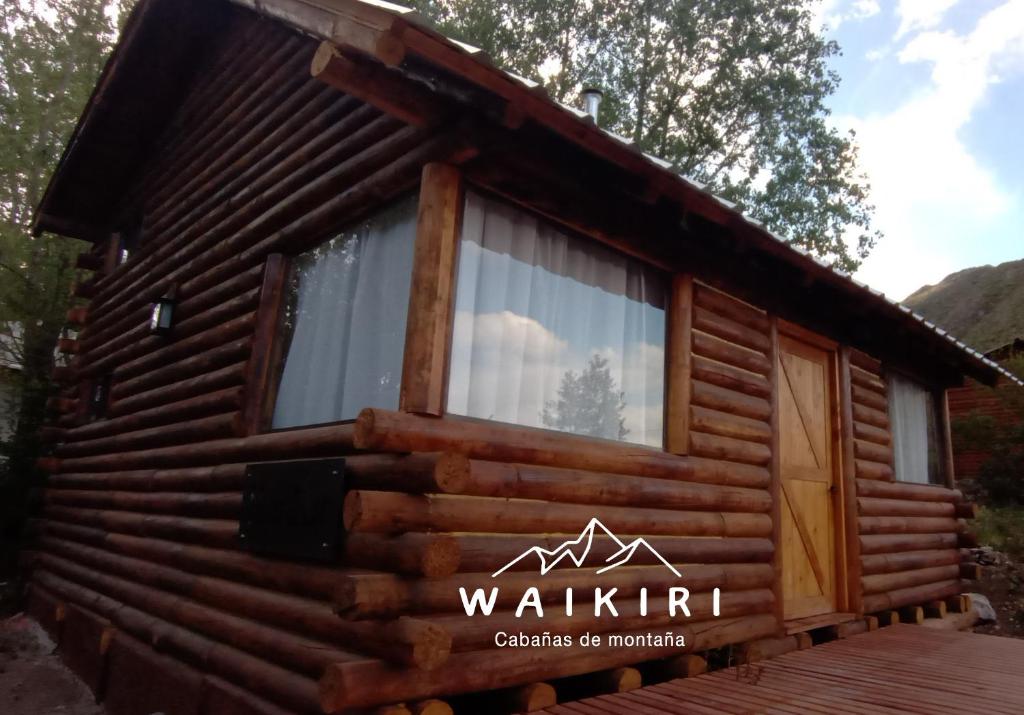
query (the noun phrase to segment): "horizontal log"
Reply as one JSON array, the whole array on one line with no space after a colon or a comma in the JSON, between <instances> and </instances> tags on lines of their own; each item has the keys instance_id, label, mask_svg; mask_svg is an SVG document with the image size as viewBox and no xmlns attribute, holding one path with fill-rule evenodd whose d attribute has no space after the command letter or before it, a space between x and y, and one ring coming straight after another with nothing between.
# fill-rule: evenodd
<instances>
[{"instance_id":1,"label":"horizontal log","mask_svg":"<svg viewBox=\"0 0 1024 715\"><path fill-rule=\"evenodd\" d=\"M857 349L851 349L850 354L850 360L853 365L872 374L880 375L882 370L882 366L880 361Z\"/></svg>"},{"instance_id":2,"label":"horizontal log","mask_svg":"<svg viewBox=\"0 0 1024 715\"><path fill-rule=\"evenodd\" d=\"M770 419L771 413L771 405L768 400L743 394L697 380L693 380L691 398L693 404L718 411L764 421Z\"/></svg>"},{"instance_id":3,"label":"horizontal log","mask_svg":"<svg viewBox=\"0 0 1024 715\"><path fill-rule=\"evenodd\" d=\"M475 496L533 499L560 502L614 506L654 507L670 509L690 509L702 511L768 512L772 500L766 490L691 483L671 480L522 464L470 460L468 484L462 493Z\"/></svg>"},{"instance_id":4,"label":"horizontal log","mask_svg":"<svg viewBox=\"0 0 1024 715\"><path fill-rule=\"evenodd\" d=\"M58 397L50 397L46 400L45 407L48 412L55 413L71 413L77 411L78 405L78 400L70 398Z\"/></svg>"},{"instance_id":5,"label":"horizontal log","mask_svg":"<svg viewBox=\"0 0 1024 715\"><path fill-rule=\"evenodd\" d=\"M198 376L167 385L163 385L147 391L114 401L108 407L107 412L109 419L105 422L110 423L121 417L140 415L147 415L139 419L148 419L149 415L163 414L163 408L169 408L173 411L183 409L184 404L201 399L212 399L211 395L220 394L226 389L242 385L244 381L246 362L240 361Z\"/></svg>"},{"instance_id":6,"label":"horizontal log","mask_svg":"<svg viewBox=\"0 0 1024 715\"><path fill-rule=\"evenodd\" d=\"M565 677L593 672L687 652L697 652L771 635L778 629L774 616L763 615L734 619L719 619L673 627L671 631L684 637L686 645L682 647L649 645L629 647L587 647L575 645L569 647L511 648L487 651L488 668L480 668L481 652L470 652L453 655L441 668L428 672L420 671L404 672L387 669L383 663L362 665L336 664L327 669L320 683L321 705L325 711L331 712L348 707L360 707L375 703L384 689L393 700L408 700L492 689L545 679ZM647 637L648 631L618 633L620 638Z\"/></svg>"},{"instance_id":7,"label":"horizontal log","mask_svg":"<svg viewBox=\"0 0 1024 715\"><path fill-rule=\"evenodd\" d=\"M172 342L159 349L125 363L118 365L113 371L114 379L120 382L130 379L209 349L222 346L232 341L252 334L255 323L255 312L248 312L238 317L183 339Z\"/></svg>"},{"instance_id":8,"label":"horizontal log","mask_svg":"<svg viewBox=\"0 0 1024 715\"><path fill-rule=\"evenodd\" d=\"M354 426L353 445L359 450L397 452L424 452L455 451L476 459L544 465L565 468L738 486L765 487L770 479L766 469L747 465L724 465L707 460L691 459L642 446L560 433L552 431L456 417L432 418L378 409L365 409L360 414Z\"/></svg>"},{"instance_id":9,"label":"horizontal log","mask_svg":"<svg viewBox=\"0 0 1024 715\"><path fill-rule=\"evenodd\" d=\"M411 667L435 668L446 660L451 649L452 637L439 626L408 618L379 622L356 622L339 619L328 603L238 584L211 576L195 576L176 569L53 538L45 538L40 542L44 550L76 563L217 608L229 605L232 613L265 625L272 625Z\"/></svg>"},{"instance_id":10,"label":"horizontal log","mask_svg":"<svg viewBox=\"0 0 1024 715\"><path fill-rule=\"evenodd\" d=\"M766 398L770 397L771 389L768 379L761 375L697 355L692 355L691 372L693 379L748 395L757 397Z\"/></svg>"},{"instance_id":11,"label":"horizontal log","mask_svg":"<svg viewBox=\"0 0 1024 715\"><path fill-rule=\"evenodd\" d=\"M49 487L65 489L119 490L141 492L209 492L238 491L243 488L247 464L225 464L215 466L181 469L157 470L143 470L105 473L61 474L53 475L48 481Z\"/></svg>"},{"instance_id":12,"label":"horizontal log","mask_svg":"<svg viewBox=\"0 0 1024 715\"><path fill-rule=\"evenodd\" d=\"M864 597L864 607L865 611L871 612L894 608L898 608L944 598L957 594L964 589L964 585L958 580L947 580L941 582L917 586Z\"/></svg>"},{"instance_id":13,"label":"horizontal log","mask_svg":"<svg viewBox=\"0 0 1024 715\"><path fill-rule=\"evenodd\" d=\"M342 563L352 567L392 571L396 573L429 578L438 578L451 575L459 569L461 550L456 538L443 534L406 533L394 536L374 534L352 534L347 535L343 544Z\"/></svg>"},{"instance_id":14,"label":"horizontal log","mask_svg":"<svg viewBox=\"0 0 1024 715\"><path fill-rule=\"evenodd\" d=\"M693 299L696 306L704 308L736 322L762 334L766 334L770 328L769 319L764 312L731 296L695 281Z\"/></svg>"},{"instance_id":15,"label":"horizontal log","mask_svg":"<svg viewBox=\"0 0 1024 715\"><path fill-rule=\"evenodd\" d=\"M862 589L865 595L882 593L959 578L959 563L941 566L864 576L861 580Z\"/></svg>"},{"instance_id":16,"label":"horizontal log","mask_svg":"<svg viewBox=\"0 0 1024 715\"><path fill-rule=\"evenodd\" d=\"M860 422L854 421L854 435L856 439L888 447L891 443L891 438L888 430L876 427Z\"/></svg>"},{"instance_id":17,"label":"horizontal log","mask_svg":"<svg viewBox=\"0 0 1024 715\"><path fill-rule=\"evenodd\" d=\"M320 640L314 640L281 631L251 620L238 617L225 610L210 608L192 600L183 598L139 583L80 566L66 559L44 552L40 557L40 568L154 616L201 634L289 669L315 677L332 663L358 660L363 656L334 647ZM233 604L223 604L229 609Z\"/></svg>"},{"instance_id":18,"label":"horizontal log","mask_svg":"<svg viewBox=\"0 0 1024 715\"><path fill-rule=\"evenodd\" d=\"M864 535L858 536L862 554L873 554L890 553L906 551L916 551L957 548L958 542L958 533L939 533L935 534L892 534Z\"/></svg>"},{"instance_id":19,"label":"horizontal log","mask_svg":"<svg viewBox=\"0 0 1024 715\"><path fill-rule=\"evenodd\" d=\"M960 563L961 555L957 549L942 549L938 550L916 551L897 553L890 553L863 555L861 559L862 574L867 575L936 567Z\"/></svg>"},{"instance_id":20,"label":"horizontal log","mask_svg":"<svg viewBox=\"0 0 1024 715\"><path fill-rule=\"evenodd\" d=\"M859 514L863 516L913 516L954 518L956 506L949 502L937 502L915 501L904 499L889 499L869 497L858 497L857 501Z\"/></svg>"},{"instance_id":21,"label":"horizontal log","mask_svg":"<svg viewBox=\"0 0 1024 715\"><path fill-rule=\"evenodd\" d=\"M770 350L770 342L766 331L757 331L732 320L727 317L719 315L698 305L694 307L693 328L734 344L765 354Z\"/></svg>"},{"instance_id":22,"label":"horizontal log","mask_svg":"<svg viewBox=\"0 0 1024 715\"><path fill-rule=\"evenodd\" d=\"M769 374L772 365L764 353L739 346L695 329L692 334L693 344L693 353L721 362L748 370L757 374L765 376Z\"/></svg>"},{"instance_id":23,"label":"horizontal log","mask_svg":"<svg viewBox=\"0 0 1024 715\"><path fill-rule=\"evenodd\" d=\"M221 518L237 518L241 509L242 497L239 492L219 493L177 493L173 492L145 493L127 491L63 489L50 489L44 491L45 504L92 509L103 509L149 513L176 514L192 517Z\"/></svg>"},{"instance_id":24,"label":"horizontal log","mask_svg":"<svg viewBox=\"0 0 1024 715\"><path fill-rule=\"evenodd\" d=\"M771 428L766 422L693 405L690 409L690 423L691 429L719 436L750 441L768 445L771 440Z\"/></svg>"},{"instance_id":25,"label":"horizontal log","mask_svg":"<svg viewBox=\"0 0 1024 715\"><path fill-rule=\"evenodd\" d=\"M352 451L354 428L353 424L334 424L323 426L268 433L239 438L215 440L187 445L159 448L107 455L76 458L62 460L60 467L64 472L97 472L120 471L156 468L172 468L213 465L227 462L342 456Z\"/></svg>"},{"instance_id":26,"label":"horizontal log","mask_svg":"<svg viewBox=\"0 0 1024 715\"><path fill-rule=\"evenodd\" d=\"M751 464L757 466L767 466L771 460L771 450L767 445L735 438L703 433L695 428L691 427L690 436L690 452L695 456L713 459Z\"/></svg>"},{"instance_id":27,"label":"horizontal log","mask_svg":"<svg viewBox=\"0 0 1024 715\"><path fill-rule=\"evenodd\" d=\"M917 484L902 482L883 482L858 478L856 485L858 497L873 497L887 499L898 499L922 502L957 502L963 499L963 494L958 490L950 489L944 486Z\"/></svg>"},{"instance_id":28,"label":"horizontal log","mask_svg":"<svg viewBox=\"0 0 1024 715\"><path fill-rule=\"evenodd\" d=\"M374 455L354 455L346 458L345 469L345 479L348 488L416 493L435 492L454 494L465 494L472 483L470 460L463 455L456 453L418 453L406 455L378 454Z\"/></svg>"},{"instance_id":29,"label":"horizontal log","mask_svg":"<svg viewBox=\"0 0 1024 715\"><path fill-rule=\"evenodd\" d=\"M596 516L612 532L682 536L730 536L747 537L768 536L771 532L770 516L763 514L754 514L684 511L627 507L601 507L547 502L538 500L504 499L447 495L414 495L358 490L347 493L344 510L344 527L351 532L378 533L400 533L408 531L492 532L521 533L578 533Z\"/></svg>"},{"instance_id":30,"label":"horizontal log","mask_svg":"<svg viewBox=\"0 0 1024 715\"><path fill-rule=\"evenodd\" d=\"M887 464L891 461L892 457L891 449L887 446L883 446L858 439L854 439L854 454L857 459Z\"/></svg>"},{"instance_id":31,"label":"horizontal log","mask_svg":"<svg viewBox=\"0 0 1024 715\"><path fill-rule=\"evenodd\" d=\"M855 385L875 392L882 396L887 396L887 386L884 380L880 378L877 374L865 370L855 365L851 365L851 382Z\"/></svg>"},{"instance_id":32,"label":"horizontal log","mask_svg":"<svg viewBox=\"0 0 1024 715\"><path fill-rule=\"evenodd\" d=\"M588 632L598 634L614 631L659 628L671 628L693 622L716 620L712 613L712 594L691 592L687 601L690 617L678 609L673 617L669 612L667 595L652 593L646 603L648 610L646 615L641 615L641 599L618 599L618 593L613 601L619 615L614 616L607 609L595 617L593 607L575 606L571 616L565 615L564 607L550 607L540 618L534 609L526 609L519 618L514 611L496 611L487 616L467 617L465 613L437 616L424 616L425 621L452 635L452 648L454 652L479 650L494 646L496 632L540 635L546 632L576 636ZM775 601L771 589L757 589L748 591L729 591L720 593L721 618L747 617L770 612Z\"/></svg>"},{"instance_id":33,"label":"horizontal log","mask_svg":"<svg viewBox=\"0 0 1024 715\"><path fill-rule=\"evenodd\" d=\"M980 513L980 509L978 505L973 503L959 502L955 506L954 514L956 518L964 519L977 519Z\"/></svg>"},{"instance_id":34,"label":"horizontal log","mask_svg":"<svg viewBox=\"0 0 1024 715\"><path fill-rule=\"evenodd\" d=\"M764 563L771 560L773 552L772 540L764 538L690 538L655 536L645 536L645 540L664 558L671 563L693 563L710 564L733 563ZM460 572L494 572L508 564L534 546L550 550L563 545L566 540L565 536L549 535L479 534L453 534L460 551ZM622 550L622 541L639 535L618 534L619 542L604 536L594 536L587 563L601 564ZM633 565L653 565L662 563L645 549L638 549L629 560ZM537 571L540 560L523 559L510 566L511 571ZM574 565L569 559L562 559L555 568L564 568Z\"/></svg>"},{"instance_id":35,"label":"horizontal log","mask_svg":"<svg viewBox=\"0 0 1024 715\"><path fill-rule=\"evenodd\" d=\"M57 448L56 454L63 459L134 450L193 442L199 442L244 434L244 426L240 412L235 411L206 417L199 417L171 424L167 424L78 441L66 442ZM227 396L229 407L240 407L242 394L237 390Z\"/></svg>"},{"instance_id":36,"label":"horizontal log","mask_svg":"<svg viewBox=\"0 0 1024 715\"><path fill-rule=\"evenodd\" d=\"M855 462L856 476L859 482L863 480L877 480L883 482L893 479L893 470L890 464L858 459Z\"/></svg>"},{"instance_id":37,"label":"horizontal log","mask_svg":"<svg viewBox=\"0 0 1024 715\"><path fill-rule=\"evenodd\" d=\"M47 518L108 531L195 543L202 543L217 547L238 547L238 524L237 520L200 519L109 510L89 509L48 504L43 511Z\"/></svg>"},{"instance_id":38,"label":"horizontal log","mask_svg":"<svg viewBox=\"0 0 1024 715\"><path fill-rule=\"evenodd\" d=\"M860 405L871 408L878 411L888 411L888 403L886 397L872 390L866 389L854 384L851 388L853 402Z\"/></svg>"},{"instance_id":39,"label":"horizontal log","mask_svg":"<svg viewBox=\"0 0 1024 715\"><path fill-rule=\"evenodd\" d=\"M499 588L494 607L507 608L517 606L526 588L535 587L543 604L564 602L566 588L572 588L580 604L593 599L593 588L618 588L616 595L625 598L637 596L643 587L653 594L681 584L695 593L719 587L723 592L770 588L773 576L771 564L673 564L682 574L682 580L660 563L647 566L623 566L603 574L597 573L600 568L554 569L540 579L535 572L505 572L494 578L490 573L462 573L446 578L413 580L385 573L352 574L338 591L334 605L339 614L347 618L391 617L397 614L462 612L463 606L458 589L465 588L469 593L478 588L488 591L495 586Z\"/></svg>"},{"instance_id":40,"label":"horizontal log","mask_svg":"<svg viewBox=\"0 0 1024 715\"><path fill-rule=\"evenodd\" d=\"M890 426L887 410L881 410L872 408L855 402L853 405L853 413L854 421L882 429L888 430Z\"/></svg>"},{"instance_id":41,"label":"horizontal log","mask_svg":"<svg viewBox=\"0 0 1024 715\"><path fill-rule=\"evenodd\" d=\"M51 371L51 379L55 382L60 384L67 385L77 382L78 378L77 371L73 368L69 366L63 366L57 365Z\"/></svg>"},{"instance_id":42,"label":"horizontal log","mask_svg":"<svg viewBox=\"0 0 1024 715\"><path fill-rule=\"evenodd\" d=\"M168 393L186 381L204 376L248 358L251 351L252 337L247 336L163 366L149 372L127 380L117 381L111 386L110 397L113 405L121 401L127 402L127 398L139 396L159 390L167 386ZM149 404L161 404L155 401Z\"/></svg>"},{"instance_id":43,"label":"horizontal log","mask_svg":"<svg viewBox=\"0 0 1024 715\"><path fill-rule=\"evenodd\" d=\"M317 684L311 680L238 649L215 641L174 625L91 589L87 588L45 571L40 571L33 575L34 580L56 595L106 617L119 628L148 644L156 645L160 650L177 656L207 672L219 674L236 682L243 683L255 692L283 705L301 710L314 711L318 705Z\"/></svg>"},{"instance_id":44,"label":"horizontal log","mask_svg":"<svg viewBox=\"0 0 1024 715\"><path fill-rule=\"evenodd\" d=\"M859 533L864 534L934 534L947 532L957 533L959 528L956 520L952 518L936 517L916 517L906 516L894 517L874 516L870 517L860 516L858 520Z\"/></svg>"}]
</instances>

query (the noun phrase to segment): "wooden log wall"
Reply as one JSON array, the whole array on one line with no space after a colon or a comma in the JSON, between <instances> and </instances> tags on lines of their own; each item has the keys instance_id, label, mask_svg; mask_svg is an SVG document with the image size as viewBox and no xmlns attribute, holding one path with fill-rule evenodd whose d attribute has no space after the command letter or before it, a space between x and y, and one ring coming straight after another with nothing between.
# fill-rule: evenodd
<instances>
[{"instance_id":1,"label":"wooden log wall","mask_svg":"<svg viewBox=\"0 0 1024 715\"><path fill-rule=\"evenodd\" d=\"M333 603L355 573L451 575L459 559L454 539L431 534L353 534L334 568L257 557L244 551L237 525L246 463L352 454L353 427L346 424L263 435L259 409L267 378L268 305L281 278L281 254L298 253L382 202L415 189L424 163L452 156L461 142L442 128L411 126L309 75L316 42L241 9L214 49L119 211L120 221L139 224L140 244L124 264L109 260L118 237L100 243L80 263L96 272L79 293L90 300L68 316L79 328L78 339L63 345L71 363L58 374L63 394L52 402L54 453L40 464L52 472L37 521L30 601L43 623L52 609L75 615L66 622L75 636L61 642L67 660L106 669L102 682L108 712L321 712L317 680L335 663L368 664L395 669L433 667L448 658L452 637L439 625L394 613L370 621L337 618ZM436 455L384 457L367 454L351 459L351 484L374 493L396 488L444 492L468 471L468 461ZM149 333L150 304L173 289L177 300L172 334L160 336ZM86 407L100 384L109 395L101 418ZM106 650L91 634L108 632Z\"/></svg>"},{"instance_id":2,"label":"wooden log wall","mask_svg":"<svg viewBox=\"0 0 1024 715\"><path fill-rule=\"evenodd\" d=\"M960 549L967 524L960 518L973 512L959 491L940 486L903 483L894 480L887 388L883 367L879 361L852 349L846 364L852 409L852 425L858 542L862 611L869 613L938 600L963 592L967 585L960 580L961 562L969 557Z\"/></svg>"}]
</instances>

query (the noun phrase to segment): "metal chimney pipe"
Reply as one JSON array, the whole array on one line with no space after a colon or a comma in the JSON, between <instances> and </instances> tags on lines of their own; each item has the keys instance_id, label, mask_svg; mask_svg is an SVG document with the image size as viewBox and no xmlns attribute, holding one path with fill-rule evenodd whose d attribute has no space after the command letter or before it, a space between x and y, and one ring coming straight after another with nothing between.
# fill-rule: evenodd
<instances>
[{"instance_id":1,"label":"metal chimney pipe","mask_svg":"<svg viewBox=\"0 0 1024 715\"><path fill-rule=\"evenodd\" d=\"M582 90L582 95L584 102L584 110L597 124L599 108L603 95L602 90L592 87L587 87Z\"/></svg>"}]
</instances>

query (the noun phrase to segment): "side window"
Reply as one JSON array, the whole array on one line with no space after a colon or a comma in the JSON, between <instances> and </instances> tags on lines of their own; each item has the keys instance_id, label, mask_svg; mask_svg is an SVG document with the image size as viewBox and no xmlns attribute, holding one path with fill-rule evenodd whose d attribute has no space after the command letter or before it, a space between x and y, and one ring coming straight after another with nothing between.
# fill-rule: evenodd
<instances>
[{"instance_id":1,"label":"side window","mask_svg":"<svg viewBox=\"0 0 1024 715\"><path fill-rule=\"evenodd\" d=\"M945 484L942 455L942 447L939 412L936 395L933 391L899 374L890 372L887 376L889 397L889 408L893 445L895 478L899 481L928 484Z\"/></svg>"},{"instance_id":2,"label":"side window","mask_svg":"<svg viewBox=\"0 0 1024 715\"><path fill-rule=\"evenodd\" d=\"M660 447L663 441L667 280L662 273L642 262L584 238L568 235L542 220L513 206L467 191L461 238L447 406L450 413Z\"/></svg>"},{"instance_id":3,"label":"side window","mask_svg":"<svg viewBox=\"0 0 1024 715\"><path fill-rule=\"evenodd\" d=\"M281 314L282 360L272 423L273 429L354 419L364 407L398 408L415 234L417 201L412 196L343 231L317 247L293 259Z\"/></svg>"}]
</instances>

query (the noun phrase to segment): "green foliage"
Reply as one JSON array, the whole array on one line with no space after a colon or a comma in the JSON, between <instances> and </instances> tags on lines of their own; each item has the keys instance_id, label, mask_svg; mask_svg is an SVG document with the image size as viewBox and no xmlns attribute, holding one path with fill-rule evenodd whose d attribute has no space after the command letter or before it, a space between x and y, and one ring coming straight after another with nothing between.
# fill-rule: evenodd
<instances>
[{"instance_id":1,"label":"green foliage","mask_svg":"<svg viewBox=\"0 0 1024 715\"><path fill-rule=\"evenodd\" d=\"M976 533L981 544L987 545L1007 554L1015 560L1024 559L1024 509L1017 507L983 507L980 511L979 516L971 522L972 530Z\"/></svg>"},{"instance_id":2,"label":"green foliage","mask_svg":"<svg viewBox=\"0 0 1024 715\"><path fill-rule=\"evenodd\" d=\"M3 5L0 45L0 112L4 118L0 126L0 318L0 338L8 352L7 359L19 367L3 375L14 387L12 396L0 408L18 422L12 437L0 445L4 459L0 474L0 572L11 568L10 545L14 544L25 512L28 491L36 482L33 465L40 448L37 436L51 388L49 378L54 362L55 347L69 303L69 288L75 277L74 258L84 245L54 236L31 237L29 227L32 216L77 119L90 94L115 37L115 18L124 17L128 4L122 0L10 0Z\"/></svg>"},{"instance_id":3,"label":"green foliage","mask_svg":"<svg viewBox=\"0 0 1024 715\"><path fill-rule=\"evenodd\" d=\"M553 98L578 105L578 92L590 84L604 90L601 125L629 138L641 149L672 161L678 170L739 204L750 215L845 270L854 270L881 234L871 228L872 209L865 177L859 172L853 134L843 136L827 125L826 99L835 91L839 80L827 63L840 49L817 33L805 0L568 0L556 3L538 0L419 0L417 7L446 33L482 47L497 64L525 76L540 77Z\"/></svg>"},{"instance_id":4,"label":"green foliage","mask_svg":"<svg viewBox=\"0 0 1024 715\"><path fill-rule=\"evenodd\" d=\"M542 422L547 427L576 434L611 439L624 439L628 433L622 413L626 406L624 392L619 391L609 369L607 360L595 353L585 369L578 374L570 370L563 375L556 400L548 401L541 415Z\"/></svg>"}]
</instances>

